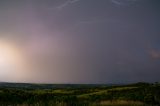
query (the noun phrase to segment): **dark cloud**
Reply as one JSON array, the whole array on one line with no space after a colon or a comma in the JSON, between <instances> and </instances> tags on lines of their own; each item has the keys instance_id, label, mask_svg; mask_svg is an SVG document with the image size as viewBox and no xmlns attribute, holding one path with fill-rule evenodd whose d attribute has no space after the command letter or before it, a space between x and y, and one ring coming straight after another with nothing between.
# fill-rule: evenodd
<instances>
[{"instance_id":1,"label":"dark cloud","mask_svg":"<svg viewBox=\"0 0 160 106\"><path fill-rule=\"evenodd\" d=\"M113 83L145 81L159 81L160 65L159 59L160 57L160 39L159 35L160 31L160 12L159 14L160 6L160 2L155 0L152 1L148 0L75 0L34 0L23 1L17 0L13 1L9 0L2 0L0 3L0 20L1 24L0 26L1 38L8 39L20 47L23 52L24 57L26 57L28 70L26 76L29 76L28 79L23 79L23 81L34 82L64 83Z\"/></svg>"}]
</instances>

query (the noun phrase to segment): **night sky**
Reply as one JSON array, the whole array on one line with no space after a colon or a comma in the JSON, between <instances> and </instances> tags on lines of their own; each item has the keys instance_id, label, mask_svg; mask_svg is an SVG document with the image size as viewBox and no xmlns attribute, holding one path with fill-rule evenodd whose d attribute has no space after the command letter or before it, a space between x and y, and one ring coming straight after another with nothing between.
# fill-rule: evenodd
<instances>
[{"instance_id":1,"label":"night sky","mask_svg":"<svg viewBox=\"0 0 160 106\"><path fill-rule=\"evenodd\" d=\"M46 83L129 83L145 81L146 82L153 82L160 81L160 0L0 0L0 82L23 82Z\"/></svg>"}]
</instances>

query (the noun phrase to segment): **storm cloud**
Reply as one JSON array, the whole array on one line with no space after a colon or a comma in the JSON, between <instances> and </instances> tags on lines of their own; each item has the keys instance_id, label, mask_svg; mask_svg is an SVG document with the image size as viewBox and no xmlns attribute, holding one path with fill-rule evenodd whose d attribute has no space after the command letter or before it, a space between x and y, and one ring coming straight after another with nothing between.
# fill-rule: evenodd
<instances>
[{"instance_id":1,"label":"storm cloud","mask_svg":"<svg viewBox=\"0 0 160 106\"><path fill-rule=\"evenodd\" d=\"M149 82L160 81L160 34L160 1L156 0L22 0L0 0L0 39L6 39L18 46L23 53L22 53L25 58L26 70L20 70L26 72L25 77L17 80L14 79L0 78L3 81L29 82L62 83L123 83L144 81Z\"/></svg>"}]
</instances>

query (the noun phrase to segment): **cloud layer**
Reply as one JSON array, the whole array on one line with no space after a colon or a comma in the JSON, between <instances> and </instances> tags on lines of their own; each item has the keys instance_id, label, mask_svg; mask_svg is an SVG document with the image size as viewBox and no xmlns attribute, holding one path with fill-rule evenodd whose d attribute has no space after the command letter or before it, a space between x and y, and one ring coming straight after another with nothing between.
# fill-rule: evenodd
<instances>
[{"instance_id":1,"label":"cloud layer","mask_svg":"<svg viewBox=\"0 0 160 106\"><path fill-rule=\"evenodd\" d=\"M11 1L2 0L0 3L0 33L0 39L6 39L14 45L18 46L19 50L21 51L24 58L26 67L25 70L21 70L22 73L26 73L24 77L20 79L14 79L11 74L8 74L9 79L0 77L0 80L6 81L27 82L63 83L122 83L142 81L146 81L150 82L159 81L160 67L160 60L159 62L160 54L160 39L159 35L160 31L160 12L159 14L160 6L160 1L134 0L61 0L63 1L55 0L47 0L43 1L35 0L24 1L18 0L13 2Z\"/></svg>"}]
</instances>

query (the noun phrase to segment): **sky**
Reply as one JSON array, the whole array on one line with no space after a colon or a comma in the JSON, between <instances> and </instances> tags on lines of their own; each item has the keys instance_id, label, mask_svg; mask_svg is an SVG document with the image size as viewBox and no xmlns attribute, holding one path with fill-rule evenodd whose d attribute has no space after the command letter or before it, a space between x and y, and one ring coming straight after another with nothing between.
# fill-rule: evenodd
<instances>
[{"instance_id":1,"label":"sky","mask_svg":"<svg viewBox=\"0 0 160 106\"><path fill-rule=\"evenodd\" d=\"M160 25L160 0L0 0L0 82L20 82L43 83L129 83L146 81L144 82L153 82L160 81Z\"/></svg>"}]
</instances>

